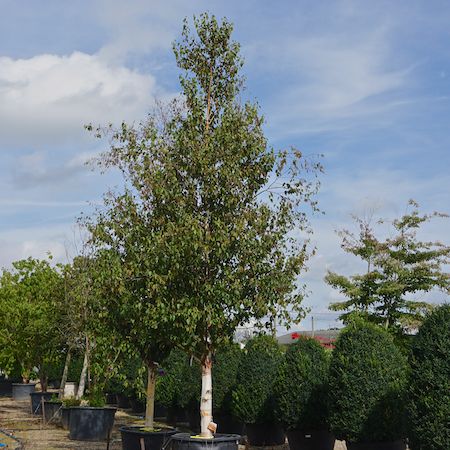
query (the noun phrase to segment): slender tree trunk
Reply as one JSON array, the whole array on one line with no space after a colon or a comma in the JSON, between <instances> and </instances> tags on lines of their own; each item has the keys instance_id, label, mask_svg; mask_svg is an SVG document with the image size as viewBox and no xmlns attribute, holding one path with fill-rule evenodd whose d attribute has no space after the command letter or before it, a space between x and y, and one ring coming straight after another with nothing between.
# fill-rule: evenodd
<instances>
[{"instance_id":1,"label":"slender tree trunk","mask_svg":"<svg viewBox=\"0 0 450 450\"><path fill-rule=\"evenodd\" d=\"M146 409L145 422L145 426L154 429L154 411L155 391L157 371L156 364L152 363L147 366L148 372L147 392Z\"/></svg>"},{"instance_id":2,"label":"slender tree trunk","mask_svg":"<svg viewBox=\"0 0 450 450\"><path fill-rule=\"evenodd\" d=\"M83 364L77 393L76 398L80 399L84 394L85 387L86 383L87 372L89 363L89 341L87 337L86 338L86 345Z\"/></svg>"},{"instance_id":3,"label":"slender tree trunk","mask_svg":"<svg viewBox=\"0 0 450 450\"><path fill-rule=\"evenodd\" d=\"M209 424L213 421L212 412L212 359L211 354L208 354L202 362L202 386L200 407L201 425L201 437L213 437L212 432L208 428Z\"/></svg>"},{"instance_id":4,"label":"slender tree trunk","mask_svg":"<svg viewBox=\"0 0 450 450\"><path fill-rule=\"evenodd\" d=\"M69 367L70 365L72 348L70 346L69 348L66 356L65 363L65 364L61 380L58 397L61 399L64 397L65 386L67 381Z\"/></svg>"},{"instance_id":5,"label":"slender tree trunk","mask_svg":"<svg viewBox=\"0 0 450 450\"><path fill-rule=\"evenodd\" d=\"M42 392L47 392L48 382L48 376L46 375L42 375L41 377L40 375L40 380L41 388Z\"/></svg>"}]
</instances>

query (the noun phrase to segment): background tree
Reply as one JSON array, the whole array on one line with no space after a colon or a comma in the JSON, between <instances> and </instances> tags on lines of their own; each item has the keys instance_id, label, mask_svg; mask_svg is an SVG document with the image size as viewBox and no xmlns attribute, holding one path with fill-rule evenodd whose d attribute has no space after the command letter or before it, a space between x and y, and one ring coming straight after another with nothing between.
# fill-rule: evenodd
<instances>
[{"instance_id":1,"label":"background tree","mask_svg":"<svg viewBox=\"0 0 450 450\"><path fill-rule=\"evenodd\" d=\"M392 236L383 240L376 237L375 231L368 221L356 218L360 233L356 235L346 230L339 233L342 238L342 247L345 251L361 258L368 265L365 273L348 277L329 271L325 278L326 282L343 294L348 300L331 304L330 309L346 312L339 317L347 324L354 315L361 315L373 322L381 324L387 328L397 331L418 327L425 314L432 306L423 299L424 294L436 288L449 293L450 287L450 274L444 271L444 266L449 263L450 247L438 241L431 242L419 240L417 233L422 226L434 218L447 217L441 213L420 214L417 202L409 201L412 211L391 222L394 232Z\"/></svg>"},{"instance_id":2,"label":"background tree","mask_svg":"<svg viewBox=\"0 0 450 450\"><path fill-rule=\"evenodd\" d=\"M53 268L48 260L28 259L13 262L13 270L4 270L0 279L0 324L2 331L0 335L0 355L2 366L6 371L18 363L21 368L21 374L24 382L28 383L32 377L33 369L37 368L42 390L46 392L49 366L53 364L61 357L62 343L58 329L64 296L62 279L59 265Z\"/></svg>"},{"instance_id":3,"label":"background tree","mask_svg":"<svg viewBox=\"0 0 450 450\"><path fill-rule=\"evenodd\" d=\"M301 300L303 295L297 280L310 254L305 239L298 237L309 230L306 206L316 208L317 173L321 168L320 164L306 160L298 150L276 152L269 148L262 129L263 121L255 104L241 102L243 82L240 72L242 61L239 55L239 45L231 40L233 26L225 19L221 22L206 14L194 19L195 33L184 23L181 41L173 45L178 66L183 72L180 78L184 102L175 102L170 110L153 116L137 127L125 125L110 132L111 148L101 161L104 166L120 168L127 186L122 194L109 193L105 199L106 209L100 210L90 227L96 246L113 249L108 278L117 281L116 289L121 289L129 309L121 318L128 318L128 333L162 350L166 338L199 360L202 368L201 435L211 437L208 426L212 420L212 357L215 349L232 341L235 329L252 319L266 322L268 315L285 324L302 316ZM98 129L98 136L104 136L105 130Z\"/></svg>"}]
</instances>

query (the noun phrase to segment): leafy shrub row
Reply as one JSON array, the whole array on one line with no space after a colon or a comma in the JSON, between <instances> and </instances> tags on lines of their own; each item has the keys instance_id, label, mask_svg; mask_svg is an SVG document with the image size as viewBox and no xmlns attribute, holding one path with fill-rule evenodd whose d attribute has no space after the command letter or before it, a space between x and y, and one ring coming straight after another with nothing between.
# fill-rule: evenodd
<instances>
[{"instance_id":1,"label":"leafy shrub row","mask_svg":"<svg viewBox=\"0 0 450 450\"><path fill-rule=\"evenodd\" d=\"M411 450L450 450L450 304L438 308L426 319L417 336L412 337L409 365L405 349L400 349L389 332L368 322L354 322L341 332L331 356L315 339L301 338L284 351L271 336L259 336L249 341L243 351L235 345L216 353L214 365L214 412L230 413L243 422L254 425L277 420L287 430L331 430L337 438L352 442L377 442L401 440L409 436ZM158 401L166 406L185 406L192 401L198 401L200 390L200 370L198 364L192 364L182 352L173 352L164 364L165 375L158 380Z\"/></svg>"}]
</instances>

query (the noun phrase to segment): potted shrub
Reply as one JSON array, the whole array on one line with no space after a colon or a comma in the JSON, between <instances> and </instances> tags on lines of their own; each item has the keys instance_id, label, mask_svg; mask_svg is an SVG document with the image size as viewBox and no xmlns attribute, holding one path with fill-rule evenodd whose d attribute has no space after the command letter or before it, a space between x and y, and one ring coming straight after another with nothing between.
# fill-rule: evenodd
<instances>
[{"instance_id":1,"label":"potted shrub","mask_svg":"<svg viewBox=\"0 0 450 450\"><path fill-rule=\"evenodd\" d=\"M375 325L362 322L355 322L342 332L337 340L331 359L329 388L330 398L330 425L337 439L345 439L348 450L363 450L367 449L388 450L405 449L405 390L408 377L408 365L405 357L394 343L391 335L385 330Z\"/></svg>"},{"instance_id":2,"label":"potted shrub","mask_svg":"<svg viewBox=\"0 0 450 450\"><path fill-rule=\"evenodd\" d=\"M160 375L157 380L157 387L155 397L155 403L165 411L165 415L168 423L175 426L177 422L184 422L187 420L186 413L180 406L180 400L183 394L181 389L182 383L181 383L187 362L187 355L182 351L178 349L173 349L161 365Z\"/></svg>"},{"instance_id":3,"label":"potted shrub","mask_svg":"<svg viewBox=\"0 0 450 450\"><path fill-rule=\"evenodd\" d=\"M102 394L93 392L87 400L82 400L78 406L72 405L69 409L68 423L69 427L69 439L75 440L92 441L99 441L108 440L110 436L114 422L114 417L117 409L113 407L105 406L105 399Z\"/></svg>"},{"instance_id":4,"label":"potted shrub","mask_svg":"<svg viewBox=\"0 0 450 450\"><path fill-rule=\"evenodd\" d=\"M222 433L228 433L243 434L244 430L244 424L233 417L231 409L232 397L232 392L236 387L238 374L240 369L241 358L243 353L239 345L235 343L221 347L217 350L214 356L214 362L213 383L214 387L213 406L214 418L218 426L218 430Z\"/></svg>"},{"instance_id":5,"label":"potted shrub","mask_svg":"<svg viewBox=\"0 0 450 450\"><path fill-rule=\"evenodd\" d=\"M56 394L52 394L54 395L48 400L43 400L43 417L44 423L52 423L56 425L61 425L63 403Z\"/></svg>"},{"instance_id":6,"label":"potted shrub","mask_svg":"<svg viewBox=\"0 0 450 450\"><path fill-rule=\"evenodd\" d=\"M445 304L435 309L425 320L413 342L411 361L412 368L410 380L409 397L409 410L410 424L409 437L411 450L442 450L450 448L450 391L449 387L450 373L450 304Z\"/></svg>"},{"instance_id":7,"label":"potted shrub","mask_svg":"<svg viewBox=\"0 0 450 450\"><path fill-rule=\"evenodd\" d=\"M335 440L329 429L328 418L328 380L329 356L319 342L311 338L299 338L295 344L289 346L279 367L275 384L276 414L286 433L290 450L333 450Z\"/></svg>"},{"instance_id":8,"label":"potted shrub","mask_svg":"<svg viewBox=\"0 0 450 450\"><path fill-rule=\"evenodd\" d=\"M174 445L222 446L224 440L236 448L238 438L214 435L212 382L213 356L219 347L232 342L236 328L255 321L268 328L279 318L283 324L301 316L303 293L297 280L310 253L301 232L309 228L305 208L315 208L316 177L321 165L314 161L306 161L298 150L275 152L267 145L257 104L241 103L242 78L239 45L231 40L232 26L225 18L222 22L204 14L194 19L195 33L184 23L181 41L174 44L175 57L181 71L182 99L158 110L141 124L129 126L125 122L118 129L98 128L96 135L110 137L110 150L99 159L100 166L118 168L123 174L126 188L121 192L109 192L105 199L105 207L98 211L90 229L98 246L117 255L104 279L116 287L105 309L116 314L116 322L132 341L149 343L161 349L168 340L198 361L201 368L200 437L181 436L173 437ZM162 359L147 350L141 357L151 371Z\"/></svg>"},{"instance_id":9,"label":"potted shrub","mask_svg":"<svg viewBox=\"0 0 450 450\"><path fill-rule=\"evenodd\" d=\"M62 400L61 417L61 424L64 430L69 430L70 415L70 411L72 407L80 406L81 404L81 399L77 399L76 397L67 397Z\"/></svg>"},{"instance_id":10,"label":"potted shrub","mask_svg":"<svg viewBox=\"0 0 450 450\"><path fill-rule=\"evenodd\" d=\"M284 444L285 438L284 433L274 414L275 401L274 394L274 386L278 369L282 359L282 352L276 340L270 336L262 335L254 338L247 343L242 358L236 386L232 394L232 406L233 414L240 420L245 423L248 441L252 446L279 445Z\"/></svg>"}]
</instances>

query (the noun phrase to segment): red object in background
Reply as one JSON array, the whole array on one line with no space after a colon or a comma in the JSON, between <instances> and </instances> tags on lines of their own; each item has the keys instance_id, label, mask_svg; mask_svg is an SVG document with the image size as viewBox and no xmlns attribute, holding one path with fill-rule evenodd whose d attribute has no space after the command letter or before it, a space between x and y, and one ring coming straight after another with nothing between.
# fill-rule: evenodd
<instances>
[{"instance_id":1,"label":"red object in background","mask_svg":"<svg viewBox=\"0 0 450 450\"><path fill-rule=\"evenodd\" d=\"M319 335L314 337L323 347L333 349L334 345L335 339L330 339ZM294 340L301 338L302 336L301 334L297 332L293 332L292 334L291 332L291 339Z\"/></svg>"}]
</instances>

